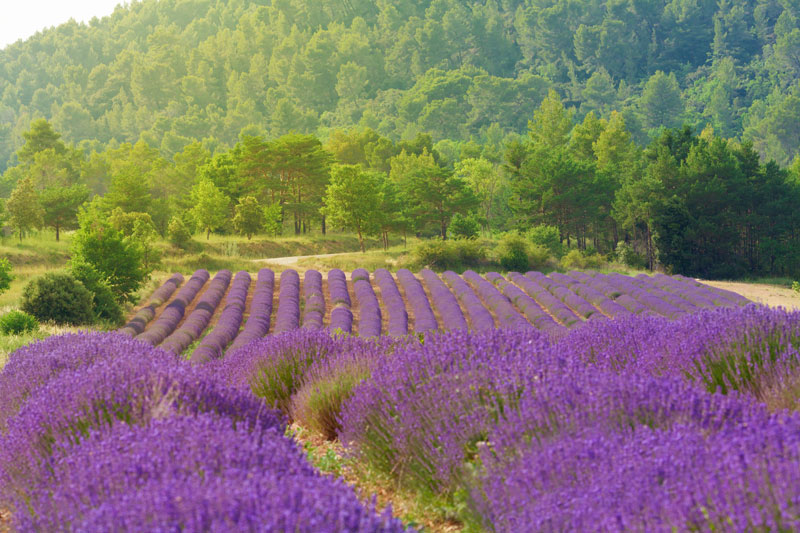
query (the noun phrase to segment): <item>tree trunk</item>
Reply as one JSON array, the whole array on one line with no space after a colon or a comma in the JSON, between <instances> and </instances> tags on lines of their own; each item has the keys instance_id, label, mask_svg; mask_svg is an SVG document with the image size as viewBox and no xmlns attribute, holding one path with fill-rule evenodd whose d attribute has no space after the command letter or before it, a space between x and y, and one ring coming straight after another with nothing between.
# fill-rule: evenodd
<instances>
[{"instance_id":1,"label":"tree trunk","mask_svg":"<svg viewBox=\"0 0 800 533\"><path fill-rule=\"evenodd\" d=\"M364 253L365 251L365 249L362 234L360 229L357 230L358 236L361 252Z\"/></svg>"},{"instance_id":2,"label":"tree trunk","mask_svg":"<svg viewBox=\"0 0 800 533\"><path fill-rule=\"evenodd\" d=\"M55 225L56 237L56 238L57 243L60 239L60 228L58 224Z\"/></svg>"},{"instance_id":3,"label":"tree trunk","mask_svg":"<svg viewBox=\"0 0 800 533\"><path fill-rule=\"evenodd\" d=\"M210 240L210 236L211 230L210 228L208 229L207 230L207 240Z\"/></svg>"},{"instance_id":4,"label":"tree trunk","mask_svg":"<svg viewBox=\"0 0 800 533\"><path fill-rule=\"evenodd\" d=\"M447 239L446 231L447 229L447 225L444 219L442 219L441 222L441 235L443 240Z\"/></svg>"},{"instance_id":5,"label":"tree trunk","mask_svg":"<svg viewBox=\"0 0 800 533\"><path fill-rule=\"evenodd\" d=\"M321 219L321 229L322 235L326 235L326 218L324 214Z\"/></svg>"}]
</instances>

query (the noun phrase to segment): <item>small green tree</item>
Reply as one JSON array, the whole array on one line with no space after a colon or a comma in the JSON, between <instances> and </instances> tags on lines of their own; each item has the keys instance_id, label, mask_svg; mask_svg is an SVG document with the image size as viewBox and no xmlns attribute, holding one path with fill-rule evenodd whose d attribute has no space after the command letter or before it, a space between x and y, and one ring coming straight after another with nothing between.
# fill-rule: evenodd
<instances>
[{"instance_id":1,"label":"small green tree","mask_svg":"<svg viewBox=\"0 0 800 533\"><path fill-rule=\"evenodd\" d=\"M43 210L39 202L39 196L33 185L32 180L28 177L24 177L16 186L6 204L6 209L8 213L9 223L19 234L20 241L22 241L23 234L28 231L41 228L43 224Z\"/></svg>"},{"instance_id":2,"label":"small green tree","mask_svg":"<svg viewBox=\"0 0 800 533\"><path fill-rule=\"evenodd\" d=\"M180 217L173 216L169 223L167 232L170 243L179 248L186 249L191 241L192 235L190 231Z\"/></svg>"},{"instance_id":3,"label":"small green tree","mask_svg":"<svg viewBox=\"0 0 800 533\"><path fill-rule=\"evenodd\" d=\"M193 205L191 212L193 216L202 230L207 232L207 239L209 239L212 231L224 225L229 213L229 198L208 179L202 179L192 188L191 195Z\"/></svg>"},{"instance_id":4,"label":"small green tree","mask_svg":"<svg viewBox=\"0 0 800 533\"><path fill-rule=\"evenodd\" d=\"M563 255L563 245L561 241L560 232L557 227L545 224L540 224L530 228L526 233L527 239L534 244L547 248L554 257L559 258Z\"/></svg>"},{"instance_id":5,"label":"small green tree","mask_svg":"<svg viewBox=\"0 0 800 533\"><path fill-rule=\"evenodd\" d=\"M43 211L43 219L44 225L54 228L56 235L56 240L60 241L60 229L76 229L78 225L77 213L80 206L89 198L90 192L86 186L78 184L68 187L54 187L46 189L40 193L40 201Z\"/></svg>"},{"instance_id":6,"label":"small green tree","mask_svg":"<svg viewBox=\"0 0 800 533\"><path fill-rule=\"evenodd\" d=\"M97 319L106 321L113 325L117 325L121 323L123 318L123 311L120 305L117 301L109 283L95 268L87 263L74 260L70 266L70 272L74 278L81 282L93 295L93 311Z\"/></svg>"},{"instance_id":7,"label":"small green tree","mask_svg":"<svg viewBox=\"0 0 800 533\"><path fill-rule=\"evenodd\" d=\"M480 230L480 224L473 215L466 216L456 213L452 218L449 229L453 237L458 238L472 239L477 237Z\"/></svg>"},{"instance_id":8,"label":"small green tree","mask_svg":"<svg viewBox=\"0 0 800 533\"><path fill-rule=\"evenodd\" d=\"M247 196L240 199L234 210L235 212L233 220L234 229L241 235L246 235L249 240L264 227L264 212L254 196Z\"/></svg>"},{"instance_id":9,"label":"small green tree","mask_svg":"<svg viewBox=\"0 0 800 533\"><path fill-rule=\"evenodd\" d=\"M349 229L357 233L361 250L365 252L364 241L364 235L375 233L378 229L378 221L381 198L380 179L376 173L362 170L361 166L351 165L336 165L332 168L330 181L325 199L325 206L321 210L322 214L326 216L332 225L345 229Z\"/></svg>"},{"instance_id":10,"label":"small green tree","mask_svg":"<svg viewBox=\"0 0 800 533\"><path fill-rule=\"evenodd\" d=\"M9 260L5 258L0 258L0 293L6 292L10 286L11 281L13 281L14 277L12 274L12 266Z\"/></svg>"},{"instance_id":11,"label":"small green tree","mask_svg":"<svg viewBox=\"0 0 800 533\"><path fill-rule=\"evenodd\" d=\"M264 208L264 228L267 233L273 236L279 236L282 232L282 210L280 204L275 203L269 205Z\"/></svg>"},{"instance_id":12,"label":"small green tree","mask_svg":"<svg viewBox=\"0 0 800 533\"><path fill-rule=\"evenodd\" d=\"M62 272L52 272L30 281L23 290L22 302L21 307L23 311L32 315L40 321L52 321L58 324L78 325L91 324L95 318L92 307L93 303L93 295L82 283L74 278L71 274Z\"/></svg>"},{"instance_id":13,"label":"small green tree","mask_svg":"<svg viewBox=\"0 0 800 533\"><path fill-rule=\"evenodd\" d=\"M140 247L130 238L126 238L106 222L97 220L93 222L84 219L81 229L75 234L72 243L72 255L71 264L86 263L92 266L108 283L118 302L133 301L135 293L148 276L150 272L144 267L143 253Z\"/></svg>"}]
</instances>

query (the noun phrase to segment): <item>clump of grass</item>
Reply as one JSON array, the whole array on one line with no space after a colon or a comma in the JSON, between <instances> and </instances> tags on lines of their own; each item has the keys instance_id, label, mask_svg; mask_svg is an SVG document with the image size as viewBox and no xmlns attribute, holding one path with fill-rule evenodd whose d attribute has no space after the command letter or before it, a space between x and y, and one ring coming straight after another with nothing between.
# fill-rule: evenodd
<instances>
[{"instance_id":1,"label":"clump of grass","mask_svg":"<svg viewBox=\"0 0 800 533\"><path fill-rule=\"evenodd\" d=\"M17 335L35 331L38 329L39 324L35 317L23 311L14 310L0 316L0 332L4 335Z\"/></svg>"}]
</instances>

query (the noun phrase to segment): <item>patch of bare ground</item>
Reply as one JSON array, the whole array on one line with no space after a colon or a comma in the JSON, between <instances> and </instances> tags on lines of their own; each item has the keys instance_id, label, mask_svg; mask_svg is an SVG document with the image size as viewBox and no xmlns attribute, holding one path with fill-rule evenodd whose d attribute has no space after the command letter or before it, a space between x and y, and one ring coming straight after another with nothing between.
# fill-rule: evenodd
<instances>
[{"instance_id":1,"label":"patch of bare ground","mask_svg":"<svg viewBox=\"0 0 800 533\"><path fill-rule=\"evenodd\" d=\"M383 299L381 288L374 279L374 275L370 274L370 283L378 301L381 317L381 335L386 335L388 331L389 313L388 308Z\"/></svg>"},{"instance_id":2,"label":"patch of bare ground","mask_svg":"<svg viewBox=\"0 0 800 533\"><path fill-rule=\"evenodd\" d=\"M371 505L374 496L376 509L381 510L390 505L394 516L419 530L432 533L455 533L463 531L464 527L460 522L441 515L441 511L434 508L423 507L413 494L399 487L394 481L373 472L368 471L354 460L347 457L342 444L337 440L329 441L319 434L305 429L295 423L290 426L290 432L295 440L308 455L310 462L322 472L340 478L355 489L360 500L367 505Z\"/></svg>"},{"instance_id":3,"label":"patch of bare ground","mask_svg":"<svg viewBox=\"0 0 800 533\"><path fill-rule=\"evenodd\" d=\"M11 533L11 514L9 510L0 507L0 533Z\"/></svg>"},{"instance_id":4,"label":"patch of bare ground","mask_svg":"<svg viewBox=\"0 0 800 533\"><path fill-rule=\"evenodd\" d=\"M324 308L322 324L322 328L327 328L330 324L330 314L333 308L332 301L329 292L327 277L327 273L323 273L322 282L322 293L324 301Z\"/></svg>"},{"instance_id":5,"label":"patch of bare ground","mask_svg":"<svg viewBox=\"0 0 800 533\"><path fill-rule=\"evenodd\" d=\"M789 288L774 285L737 282L698 280L697 281L710 286L734 292L743 296L754 302L772 307L783 307L789 310L800 310L800 295Z\"/></svg>"},{"instance_id":6,"label":"patch of bare ground","mask_svg":"<svg viewBox=\"0 0 800 533\"><path fill-rule=\"evenodd\" d=\"M354 286L351 277L351 273L346 273L347 277L347 286L351 302L352 324L352 334L357 335L361 317L360 310L360 304L355 296Z\"/></svg>"}]
</instances>

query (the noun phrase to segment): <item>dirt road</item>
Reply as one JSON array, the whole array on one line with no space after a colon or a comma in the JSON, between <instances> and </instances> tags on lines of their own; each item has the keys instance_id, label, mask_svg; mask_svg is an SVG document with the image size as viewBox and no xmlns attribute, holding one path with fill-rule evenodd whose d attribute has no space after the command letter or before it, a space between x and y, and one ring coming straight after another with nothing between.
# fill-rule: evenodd
<instances>
[{"instance_id":1,"label":"dirt road","mask_svg":"<svg viewBox=\"0 0 800 533\"><path fill-rule=\"evenodd\" d=\"M794 310L800 310L800 295L791 289L773 285L732 282L710 281L698 280L705 284L738 293L754 302L763 304L774 307L782 306L787 309Z\"/></svg>"},{"instance_id":2,"label":"dirt road","mask_svg":"<svg viewBox=\"0 0 800 533\"><path fill-rule=\"evenodd\" d=\"M287 267L296 267L299 260L309 258L325 258L351 254L354 252L344 252L342 253L320 254L301 256L295 256L272 258L258 259L252 260L257 263L265 263Z\"/></svg>"}]
</instances>

